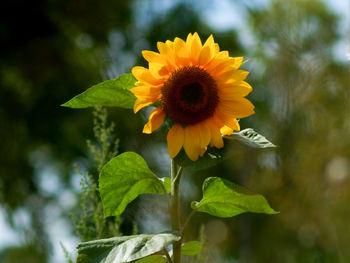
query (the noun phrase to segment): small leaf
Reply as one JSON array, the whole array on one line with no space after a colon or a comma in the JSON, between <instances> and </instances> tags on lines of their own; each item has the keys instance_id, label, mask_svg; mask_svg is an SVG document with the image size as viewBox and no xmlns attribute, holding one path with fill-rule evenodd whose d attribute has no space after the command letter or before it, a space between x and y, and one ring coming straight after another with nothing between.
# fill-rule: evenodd
<instances>
[{"instance_id":1,"label":"small leaf","mask_svg":"<svg viewBox=\"0 0 350 263\"><path fill-rule=\"evenodd\" d=\"M175 241L177 241L181 238L169 233L161 233L163 234L148 235L144 234L140 235L117 237L106 239L95 240L79 244L78 247L78 254L77 263L105 263L128 262L141 259L160 251ZM140 261L143 262L155 262L160 263L165 261Z\"/></svg>"},{"instance_id":2,"label":"small leaf","mask_svg":"<svg viewBox=\"0 0 350 263\"><path fill-rule=\"evenodd\" d=\"M182 246L181 250L181 254L189 256L194 256L198 254L200 252L201 248L201 243L198 241L189 241L191 242L184 243Z\"/></svg>"},{"instance_id":3,"label":"small leaf","mask_svg":"<svg viewBox=\"0 0 350 263\"><path fill-rule=\"evenodd\" d=\"M138 154L131 152L126 152L112 159L102 168L99 180L99 184L104 213L104 217L119 215L124 211L127 205L141 194L164 194L163 183L148 167L144 159Z\"/></svg>"},{"instance_id":4,"label":"small leaf","mask_svg":"<svg viewBox=\"0 0 350 263\"><path fill-rule=\"evenodd\" d=\"M199 202L192 202L190 207L200 212L204 212L214 216L226 218L235 216L247 212L271 214L275 214L278 213L271 208L265 198L261 195L253 194L244 188L224 179L216 177L210 177L205 180L203 186L203 199Z\"/></svg>"},{"instance_id":5,"label":"small leaf","mask_svg":"<svg viewBox=\"0 0 350 263\"><path fill-rule=\"evenodd\" d=\"M225 136L224 138L229 139L234 139L238 140L247 145L254 148L263 148L276 147L276 145L275 145L269 141L263 136L260 134L256 132L251 128L247 128L239 132L235 132L229 136Z\"/></svg>"},{"instance_id":6,"label":"small leaf","mask_svg":"<svg viewBox=\"0 0 350 263\"><path fill-rule=\"evenodd\" d=\"M136 80L131 73L128 73L113 79L102 82L91 87L82 93L76 96L67 102L61 105L62 106L72 108L83 108L99 106L112 107L117 107L129 109L132 109L136 99L134 95L129 90L134 87Z\"/></svg>"},{"instance_id":7,"label":"small leaf","mask_svg":"<svg viewBox=\"0 0 350 263\"><path fill-rule=\"evenodd\" d=\"M168 177L163 177L165 178L160 178L160 179L163 183L167 193L171 193L171 179Z\"/></svg>"},{"instance_id":8,"label":"small leaf","mask_svg":"<svg viewBox=\"0 0 350 263\"><path fill-rule=\"evenodd\" d=\"M166 263L167 261L168 260L164 257L160 255L151 255L153 256L149 256L141 259L135 262L138 263Z\"/></svg>"}]
</instances>

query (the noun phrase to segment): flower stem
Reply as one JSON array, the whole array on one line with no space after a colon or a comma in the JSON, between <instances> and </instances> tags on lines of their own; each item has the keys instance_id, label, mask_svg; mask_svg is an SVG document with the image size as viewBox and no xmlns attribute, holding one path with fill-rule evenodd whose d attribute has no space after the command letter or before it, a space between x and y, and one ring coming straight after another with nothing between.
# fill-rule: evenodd
<instances>
[{"instance_id":1,"label":"flower stem","mask_svg":"<svg viewBox=\"0 0 350 263\"><path fill-rule=\"evenodd\" d=\"M179 204L179 190L180 180L182 172L182 167L180 167L176 164L174 160L172 160L171 167L171 192L172 200L171 211L172 227L173 231L180 233L180 225ZM173 243L173 249L174 263L181 263L181 239L178 241Z\"/></svg>"}]
</instances>

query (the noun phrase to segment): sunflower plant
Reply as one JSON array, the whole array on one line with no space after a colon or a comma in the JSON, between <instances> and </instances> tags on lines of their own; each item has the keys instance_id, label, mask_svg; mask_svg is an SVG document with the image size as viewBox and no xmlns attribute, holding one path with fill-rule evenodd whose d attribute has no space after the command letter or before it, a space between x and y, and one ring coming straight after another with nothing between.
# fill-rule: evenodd
<instances>
[{"instance_id":1,"label":"sunflower plant","mask_svg":"<svg viewBox=\"0 0 350 263\"><path fill-rule=\"evenodd\" d=\"M169 155L172 161L170 177L160 178L151 171L142 157L135 152L125 152L113 158L102 168L99 178L99 189L105 217L121 215L129 203L142 194L163 194L167 196L172 228L166 233L126 236L95 240L79 244L77 262L82 263L142 262L147 263L181 263L181 254L195 256L200 251L200 243L196 241L186 241L184 237L185 230L194 214L200 212L223 218L231 217L247 212L271 214L276 213L262 195L253 194L230 181L217 177L207 178L203 184L203 199L191 203L192 212L185 222L181 222L179 215L179 192L181 175L184 169L200 166L210 166L216 164L225 158L218 149L224 148L224 139L232 139L242 142L251 147L260 148L275 147L270 141L250 128L241 131L238 119L247 117L254 114L254 105L245 97L252 91L252 87L245 80L249 72L239 69L243 62L243 57L230 57L228 51L220 51L219 45L215 43L212 34L203 45L197 33L190 33L185 40L178 38L157 43L158 52L143 50L142 55L148 62L148 68L136 66L129 73L93 86L62 105L71 108L81 108L101 106L133 109L135 114L145 107L154 107L142 132L149 134L162 127L168 129L166 140Z\"/></svg>"}]
</instances>

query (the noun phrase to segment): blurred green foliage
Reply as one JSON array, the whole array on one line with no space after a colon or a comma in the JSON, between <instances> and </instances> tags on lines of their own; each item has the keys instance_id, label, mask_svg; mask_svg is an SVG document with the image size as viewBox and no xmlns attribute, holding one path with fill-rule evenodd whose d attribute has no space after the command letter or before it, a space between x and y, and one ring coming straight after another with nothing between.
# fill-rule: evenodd
<instances>
[{"instance_id":1,"label":"blurred green foliage","mask_svg":"<svg viewBox=\"0 0 350 263\"><path fill-rule=\"evenodd\" d=\"M265 6L239 5L237 12L246 12L246 32L230 30L216 32L203 15L203 5L193 5L194 1L175 1L169 9L162 11L155 1L70 1L40 0L32 2L22 0L8 1L2 4L0 19L0 204L6 209L9 222L16 230L15 213L24 208L31 220L25 231L18 230L26 236L18 246L6 249L0 255L0 262L15 262L20 258L28 258L28 262L46 262L52 250L44 220L46 205L57 205L59 193L46 193L40 184L40 160L45 159L44 168L54 167L63 188L76 192L72 181L75 175L71 165L78 160L88 172L95 169L85 145L86 138L93 138L91 110L68 110L59 105L97 83L129 71L132 65L147 65L141 57L141 49L156 50L156 41L164 41L178 36L183 38L190 32L197 31L203 39L212 33L222 49L229 50L232 56L243 55L251 60L242 67L252 72L248 79L254 88L251 99L256 106L256 115L241 121L242 128L252 127L279 146L276 151L256 150L249 149L235 142L227 142L226 147L232 154L232 158L213 168L185 174L183 183L186 190L182 197L184 204L183 218L190 210L190 200L200 200L200 185L207 176L221 176L243 185L254 192L263 194L280 214L273 216L243 215L236 218L219 220L204 214L194 216L187 239L194 240L205 233L205 256L200 255L199 262L263 262L350 262L348 221L350 217L349 200L350 148L348 108L350 102L348 65L334 57L334 46L340 38L345 38L345 32L337 31L340 19L320 0L301 0L271 1ZM161 167L166 157L164 130L151 135L141 134L147 110L136 116L130 110L110 109L110 117L116 124L116 135L120 139L119 152L130 151L138 152L147 160L152 171L162 177L169 167ZM131 232L134 219L142 228L143 218L135 218L140 212L154 213L151 208L140 207L136 201L123 215L124 232ZM245 36L250 35L250 45L244 45ZM90 232L90 238L107 235ZM62 205L63 215L67 215L69 210Z\"/></svg>"}]
</instances>

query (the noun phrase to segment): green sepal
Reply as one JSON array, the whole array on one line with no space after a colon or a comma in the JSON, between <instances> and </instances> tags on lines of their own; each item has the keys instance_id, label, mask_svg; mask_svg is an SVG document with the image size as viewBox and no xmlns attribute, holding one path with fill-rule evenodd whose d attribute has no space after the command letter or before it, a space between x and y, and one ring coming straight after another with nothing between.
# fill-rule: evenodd
<instances>
[{"instance_id":1,"label":"green sepal","mask_svg":"<svg viewBox=\"0 0 350 263\"><path fill-rule=\"evenodd\" d=\"M167 193L171 193L171 179L168 177L163 177L165 178L160 178L163 183L165 189Z\"/></svg>"}]
</instances>

